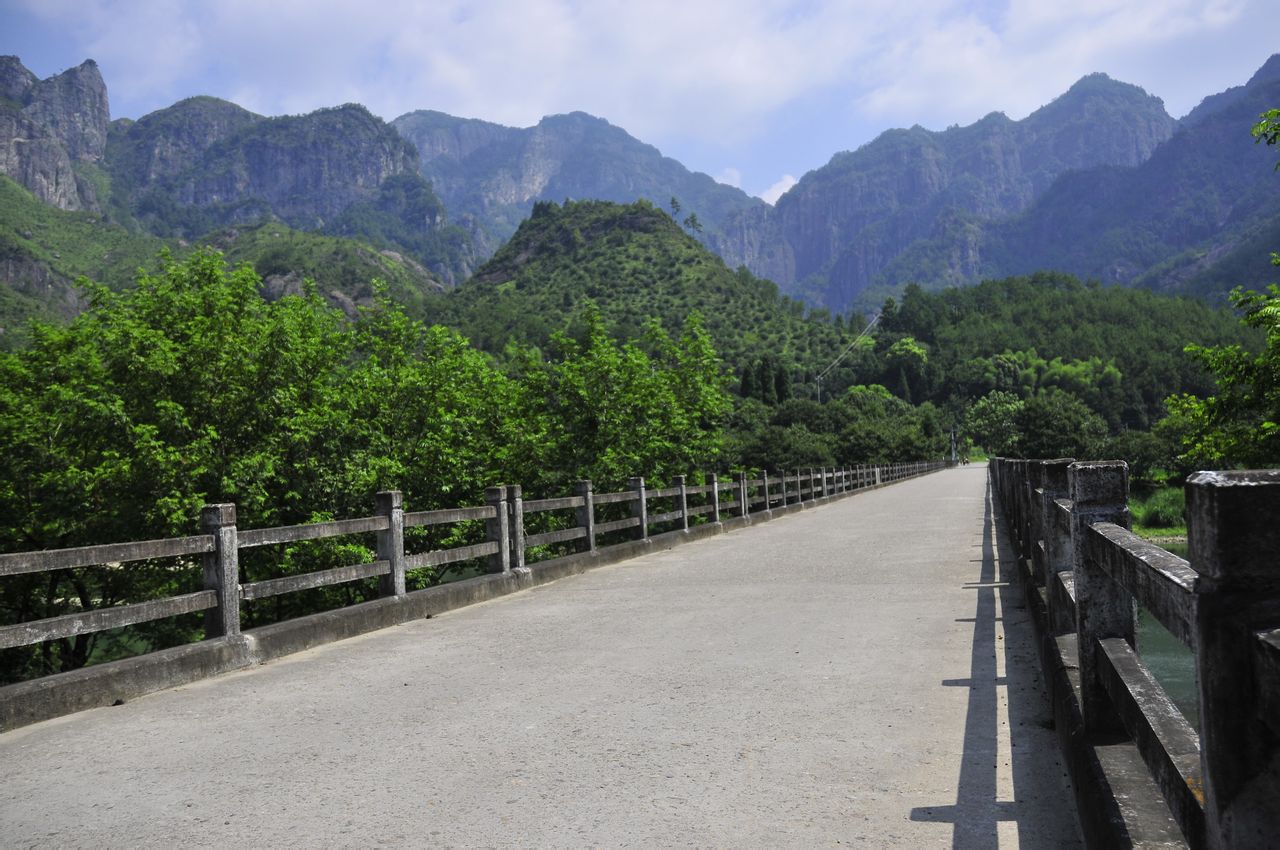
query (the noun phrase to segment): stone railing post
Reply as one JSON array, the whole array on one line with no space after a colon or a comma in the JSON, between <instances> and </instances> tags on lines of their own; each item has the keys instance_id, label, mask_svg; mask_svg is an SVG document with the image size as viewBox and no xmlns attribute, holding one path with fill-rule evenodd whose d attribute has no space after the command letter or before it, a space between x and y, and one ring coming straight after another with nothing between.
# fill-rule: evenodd
<instances>
[{"instance_id":1,"label":"stone railing post","mask_svg":"<svg viewBox=\"0 0 1280 850\"><path fill-rule=\"evenodd\" d=\"M1205 823L1210 848L1270 846L1280 835L1280 717L1263 715L1260 677L1277 675L1255 663L1258 647L1257 632L1280 624L1280 470L1230 472L1201 472L1190 476L1186 484L1190 565L1198 574L1192 610L1200 715L1200 750L1205 789Z\"/></svg>"},{"instance_id":2,"label":"stone railing post","mask_svg":"<svg viewBox=\"0 0 1280 850\"><path fill-rule=\"evenodd\" d=\"M681 519L681 528L686 532L689 528L689 520L686 475L678 475L674 477L675 485L679 489L678 498L678 509Z\"/></svg>"},{"instance_id":3,"label":"stone railing post","mask_svg":"<svg viewBox=\"0 0 1280 850\"><path fill-rule=\"evenodd\" d=\"M524 515L522 493L522 486L518 485L508 485L507 492L507 497L509 516L509 534L511 547L510 564L510 569L520 569L525 567L525 546Z\"/></svg>"},{"instance_id":4,"label":"stone railing post","mask_svg":"<svg viewBox=\"0 0 1280 850\"><path fill-rule=\"evenodd\" d=\"M748 478L745 472L739 471L733 473L734 486L738 503L737 512L736 516L745 517L749 516L748 495Z\"/></svg>"},{"instance_id":5,"label":"stone railing post","mask_svg":"<svg viewBox=\"0 0 1280 850\"><path fill-rule=\"evenodd\" d=\"M629 486L637 495L631 502L631 516L639 518L639 525L636 539L645 541L648 537L648 524L647 501L644 477L631 477L629 481Z\"/></svg>"},{"instance_id":6,"label":"stone railing post","mask_svg":"<svg viewBox=\"0 0 1280 850\"><path fill-rule=\"evenodd\" d=\"M580 480L575 483L573 492L576 497L584 498L584 505L576 508L576 524L587 532L584 539L585 551L592 552L596 551L596 545L593 486L591 480Z\"/></svg>"},{"instance_id":7,"label":"stone railing post","mask_svg":"<svg viewBox=\"0 0 1280 850\"><path fill-rule=\"evenodd\" d=\"M214 590L218 597L218 606L205 611L205 638L234 636L240 634L240 599L238 553L238 535L236 525L236 506L231 503L205 505L201 510L200 525L202 533L210 535L214 538L215 550L202 556L204 589Z\"/></svg>"},{"instance_id":8,"label":"stone railing post","mask_svg":"<svg viewBox=\"0 0 1280 850\"><path fill-rule=\"evenodd\" d=\"M1076 625L1081 683L1081 709L1086 730L1094 733L1120 729L1119 716L1111 709L1099 671L1102 663L1099 639L1121 637L1133 645L1137 611L1133 597L1113 582L1102 567L1085 557L1085 539L1091 525L1100 522L1109 522L1128 528L1128 467L1124 461L1073 462L1068 468L1069 488L1073 506L1070 530L1076 599ZM1028 488L1020 481L1019 492L1024 495ZM1026 464L1022 461L1020 473L1026 474Z\"/></svg>"},{"instance_id":9,"label":"stone railing post","mask_svg":"<svg viewBox=\"0 0 1280 850\"><path fill-rule=\"evenodd\" d=\"M485 520L486 542L498 544L497 552L488 556L485 570L490 573L504 573L510 571L510 552L509 519L506 498L507 487L503 486L492 486L485 489L485 504L495 510L495 516Z\"/></svg>"},{"instance_id":10,"label":"stone railing post","mask_svg":"<svg viewBox=\"0 0 1280 850\"><path fill-rule=\"evenodd\" d=\"M390 573L379 577L379 596L401 596L406 593L404 553L404 521L403 498L401 491L381 491L375 494L375 505L376 513L388 519L388 529L377 532L376 541L377 559L389 561Z\"/></svg>"},{"instance_id":11,"label":"stone railing post","mask_svg":"<svg viewBox=\"0 0 1280 850\"><path fill-rule=\"evenodd\" d=\"M772 513L772 508L770 490L769 477L767 469L761 469L761 476L763 495L763 507L762 512L767 517L771 517Z\"/></svg>"},{"instance_id":12,"label":"stone railing post","mask_svg":"<svg viewBox=\"0 0 1280 850\"><path fill-rule=\"evenodd\" d=\"M1050 634L1057 635L1068 633L1074 629L1074 623L1066 599L1061 595L1058 573L1072 571L1074 567L1069 523L1056 504L1056 500L1067 498L1069 494L1068 468L1074 459L1065 458L1042 461L1041 466L1041 524L1044 549L1042 578L1045 583Z\"/></svg>"},{"instance_id":13,"label":"stone railing post","mask_svg":"<svg viewBox=\"0 0 1280 850\"><path fill-rule=\"evenodd\" d=\"M712 521L718 525L721 521L720 505L719 496L719 482L717 473L711 473L709 477L710 494L712 510L711 515Z\"/></svg>"},{"instance_id":14,"label":"stone railing post","mask_svg":"<svg viewBox=\"0 0 1280 850\"><path fill-rule=\"evenodd\" d=\"M878 465L876 465L873 470L873 484L877 486L881 485L882 481L882 476L881 467Z\"/></svg>"}]
</instances>

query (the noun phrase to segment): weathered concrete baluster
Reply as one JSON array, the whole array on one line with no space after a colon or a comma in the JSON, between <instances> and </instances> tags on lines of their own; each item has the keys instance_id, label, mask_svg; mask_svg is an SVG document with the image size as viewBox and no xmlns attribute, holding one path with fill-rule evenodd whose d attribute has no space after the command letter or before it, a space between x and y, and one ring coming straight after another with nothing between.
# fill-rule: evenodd
<instances>
[{"instance_id":1,"label":"weathered concrete baluster","mask_svg":"<svg viewBox=\"0 0 1280 850\"><path fill-rule=\"evenodd\" d=\"M1191 475L1186 484L1190 565L1199 575L1193 600L1192 623L1200 705L1200 747L1205 789L1205 816L1208 845L1216 848L1273 846L1280 834L1280 717L1262 715L1260 696L1266 671L1254 662L1258 651L1256 632L1280 624L1280 470L1232 472L1202 472Z\"/></svg>"},{"instance_id":2,"label":"weathered concrete baluster","mask_svg":"<svg viewBox=\"0 0 1280 850\"><path fill-rule=\"evenodd\" d=\"M712 523L721 524L720 500L719 497L719 482L717 473L711 473L709 477L710 497L710 504L712 508L711 515Z\"/></svg>"},{"instance_id":3,"label":"weathered concrete baluster","mask_svg":"<svg viewBox=\"0 0 1280 850\"><path fill-rule=\"evenodd\" d=\"M767 469L761 469L761 476L763 495L763 505L762 512L767 518L772 516L772 508L769 481L769 477Z\"/></svg>"},{"instance_id":4,"label":"weathered concrete baluster","mask_svg":"<svg viewBox=\"0 0 1280 850\"><path fill-rule=\"evenodd\" d=\"M1057 504L1057 500L1067 498L1069 490L1068 468L1074 459L1064 458L1043 461L1041 475L1041 506L1044 558L1042 579L1045 585L1050 633L1054 635L1065 634L1074 629L1074 619L1071 613L1069 602L1058 576L1062 572L1070 573L1074 570L1069 524Z\"/></svg>"},{"instance_id":5,"label":"weathered concrete baluster","mask_svg":"<svg viewBox=\"0 0 1280 850\"><path fill-rule=\"evenodd\" d=\"M218 594L218 607L205 611L205 638L234 636L240 633L240 600L238 554L238 537L236 525L236 506L230 503L203 506L200 523L202 533L211 535L214 539L215 550L202 556L203 587Z\"/></svg>"},{"instance_id":6,"label":"weathered concrete baluster","mask_svg":"<svg viewBox=\"0 0 1280 850\"><path fill-rule=\"evenodd\" d=\"M511 548L510 569L521 569L525 567L525 546L524 515L522 493L522 486L518 485L508 485L507 494L509 517L509 533Z\"/></svg>"},{"instance_id":7,"label":"weathered concrete baluster","mask_svg":"<svg viewBox=\"0 0 1280 850\"><path fill-rule=\"evenodd\" d=\"M1121 637L1133 645L1136 620L1136 606L1132 596L1112 581L1103 568L1085 556L1085 540L1091 525L1100 522L1109 522L1128 528L1128 467L1124 461L1074 462L1068 466L1069 490L1073 505L1071 532L1076 603L1076 626L1081 683L1081 709L1086 730L1093 732L1119 730L1119 715L1111 709L1099 671L1102 652L1099 639Z\"/></svg>"},{"instance_id":8,"label":"weathered concrete baluster","mask_svg":"<svg viewBox=\"0 0 1280 850\"><path fill-rule=\"evenodd\" d=\"M821 484L821 495L824 499L829 495L828 482L828 469L825 467L821 467L819 472Z\"/></svg>"},{"instance_id":9,"label":"weathered concrete baluster","mask_svg":"<svg viewBox=\"0 0 1280 850\"><path fill-rule=\"evenodd\" d=\"M376 513L388 519L388 529L377 532L376 547L377 559L389 561L390 567L389 573L379 577L379 596L402 596L406 593L404 553L404 521L403 498L401 491L381 491L375 494Z\"/></svg>"},{"instance_id":10,"label":"weathered concrete baluster","mask_svg":"<svg viewBox=\"0 0 1280 850\"><path fill-rule=\"evenodd\" d=\"M629 481L629 488L635 492L636 496L630 503L632 516L638 518L639 522L636 539L641 540L648 540L648 524L647 501L645 482L643 477L631 477Z\"/></svg>"},{"instance_id":11,"label":"weathered concrete baluster","mask_svg":"<svg viewBox=\"0 0 1280 850\"><path fill-rule=\"evenodd\" d=\"M745 517L749 516L748 495L748 478L745 472L740 471L733 473L733 479L737 502L737 517Z\"/></svg>"},{"instance_id":12,"label":"weathered concrete baluster","mask_svg":"<svg viewBox=\"0 0 1280 850\"><path fill-rule=\"evenodd\" d=\"M497 544L497 551L486 558L486 571L490 573L504 573L510 570L509 516L506 501L507 488L503 486L486 487L485 494L485 505L494 509L494 516L485 520L486 542Z\"/></svg>"},{"instance_id":13,"label":"weathered concrete baluster","mask_svg":"<svg viewBox=\"0 0 1280 850\"><path fill-rule=\"evenodd\" d=\"M596 545L593 486L591 480L580 480L574 484L574 495L583 499L585 503L576 509L576 521L578 526L586 530L584 541L585 551L592 552L596 551Z\"/></svg>"},{"instance_id":14,"label":"weathered concrete baluster","mask_svg":"<svg viewBox=\"0 0 1280 850\"><path fill-rule=\"evenodd\" d=\"M1032 498L1029 522L1029 542L1028 559L1030 563L1032 579L1038 583L1042 581L1044 573L1044 560L1042 547L1044 522L1046 518L1043 508L1042 488L1043 484L1043 461L1035 460L1028 465L1028 490Z\"/></svg>"},{"instance_id":15,"label":"weathered concrete baluster","mask_svg":"<svg viewBox=\"0 0 1280 850\"><path fill-rule=\"evenodd\" d=\"M675 485L679 489L678 497L678 510L680 515L682 530L687 531L689 528L689 521L686 477L683 475L678 475L674 477Z\"/></svg>"}]
</instances>

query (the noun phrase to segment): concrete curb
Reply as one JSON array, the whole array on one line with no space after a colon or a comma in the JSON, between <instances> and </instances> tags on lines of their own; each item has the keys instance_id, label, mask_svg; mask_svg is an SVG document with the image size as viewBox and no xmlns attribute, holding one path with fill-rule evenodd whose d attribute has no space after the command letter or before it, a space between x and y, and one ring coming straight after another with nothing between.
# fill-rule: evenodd
<instances>
[{"instance_id":1,"label":"concrete curb","mask_svg":"<svg viewBox=\"0 0 1280 850\"><path fill-rule=\"evenodd\" d=\"M489 574L251 629L231 638L217 638L2 687L0 691L0 733L88 709L114 705L154 692L256 665L311 648L468 606L653 552L662 551L926 475L937 469L902 479L778 507L743 517L724 517L720 523L710 523L533 564L511 572Z\"/></svg>"}]
</instances>

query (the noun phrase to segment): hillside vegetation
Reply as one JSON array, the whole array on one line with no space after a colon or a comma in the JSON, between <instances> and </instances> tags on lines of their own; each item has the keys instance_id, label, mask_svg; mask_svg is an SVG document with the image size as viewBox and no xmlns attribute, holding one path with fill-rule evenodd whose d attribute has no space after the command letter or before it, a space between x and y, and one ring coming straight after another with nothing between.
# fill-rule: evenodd
<instances>
[{"instance_id":1,"label":"hillside vegetation","mask_svg":"<svg viewBox=\"0 0 1280 850\"><path fill-rule=\"evenodd\" d=\"M741 269L734 272L663 211L644 201L626 205L599 201L539 202L511 240L466 283L440 300L438 319L459 329L481 348L499 353L511 341L542 347L555 331L572 330L582 304L594 301L607 325L618 336L637 339L647 318L656 317L667 329L675 329L692 311L699 311L721 356L735 369L741 369L766 353L793 368L806 369L835 356L845 337L845 322L833 323L824 311L810 316L800 302L780 296L776 286Z\"/></svg>"}]
</instances>

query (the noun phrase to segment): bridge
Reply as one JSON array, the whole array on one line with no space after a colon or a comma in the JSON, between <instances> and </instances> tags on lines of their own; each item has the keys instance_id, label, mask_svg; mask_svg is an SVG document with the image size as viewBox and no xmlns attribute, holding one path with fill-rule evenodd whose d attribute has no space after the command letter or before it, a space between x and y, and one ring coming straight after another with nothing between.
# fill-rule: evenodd
<instances>
[{"instance_id":1,"label":"bridge","mask_svg":"<svg viewBox=\"0 0 1280 850\"><path fill-rule=\"evenodd\" d=\"M1275 769L1274 738L1250 747L1253 772L1189 760L1185 732L1160 705L1136 708L1155 732L1145 737L1118 693L1104 710L1072 665L1053 661L1066 639L1064 610L1087 599L1062 565L1093 525L1171 576L1183 568L1117 535L1115 494L1071 466L1074 504L1055 489L1068 462L940 469L933 465L845 470L650 490L637 478L631 491L524 501L518 488L493 488L485 507L406 514L394 493L379 496L380 516L302 528L238 531L226 506L207 511L204 536L0 558L0 575L189 549L204 557L209 588L195 603L208 612L209 641L0 689L0 839L5 845L310 844L836 846L1070 847L1079 844L1266 846L1246 830L1276 822L1266 771ZM378 563L246 584L234 571L239 550L315 534L377 533ZM372 603L240 632L239 599L374 574L389 592ZM1235 711L1255 733L1274 693L1272 633L1255 629L1262 606L1249 621L1247 659L1258 697ZM404 554L403 527L480 519L486 540L454 550ZM449 586L404 592L404 570L463 556L484 558L490 572ZM102 625L74 618L2 627L8 645ZM1140 567L1109 567L1146 605L1158 596ZM1162 756L1186 789L1203 783L1197 819L1158 767ZM1250 817L1218 817L1228 790L1246 803ZM1126 627L1118 615L1100 629L1071 632L1099 641ZM531 535L538 514L575 518ZM1201 700L1204 723L1222 722L1212 700ZM1208 646L1191 615L1182 632ZM153 601L123 615L164 614Z\"/></svg>"}]
</instances>

